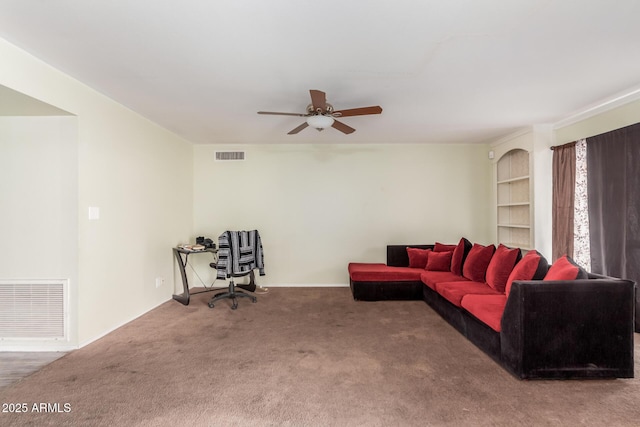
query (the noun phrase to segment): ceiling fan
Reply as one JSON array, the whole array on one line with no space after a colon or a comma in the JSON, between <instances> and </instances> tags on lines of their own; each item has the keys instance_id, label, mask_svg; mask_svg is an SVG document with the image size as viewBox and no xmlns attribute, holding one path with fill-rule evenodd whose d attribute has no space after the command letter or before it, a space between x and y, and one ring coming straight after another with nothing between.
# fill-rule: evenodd
<instances>
[{"instance_id":1,"label":"ceiling fan","mask_svg":"<svg viewBox=\"0 0 640 427\"><path fill-rule=\"evenodd\" d=\"M325 128L330 126L346 134L354 133L355 129L335 119L337 118L362 115L379 114L383 111L380 106L374 106L335 111L333 106L326 101L326 94L318 90L310 90L311 102L307 107L307 113L293 113L273 112L259 111L257 114L298 116L307 118L305 123L304 123L287 133L290 135L295 134L309 126L321 131Z\"/></svg>"}]
</instances>

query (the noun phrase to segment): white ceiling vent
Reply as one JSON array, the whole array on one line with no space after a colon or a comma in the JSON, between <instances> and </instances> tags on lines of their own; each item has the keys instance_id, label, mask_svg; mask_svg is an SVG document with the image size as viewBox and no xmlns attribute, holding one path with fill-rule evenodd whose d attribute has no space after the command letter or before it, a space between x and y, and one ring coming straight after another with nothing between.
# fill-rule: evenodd
<instances>
[{"instance_id":1,"label":"white ceiling vent","mask_svg":"<svg viewBox=\"0 0 640 427\"><path fill-rule=\"evenodd\" d=\"M215 151L215 161L245 161L245 151Z\"/></svg>"},{"instance_id":2,"label":"white ceiling vent","mask_svg":"<svg viewBox=\"0 0 640 427\"><path fill-rule=\"evenodd\" d=\"M36 339L53 340L66 339L67 323L66 296L68 291L68 280L18 280L6 281L2 280L0 284L0 340L13 339Z\"/></svg>"}]
</instances>

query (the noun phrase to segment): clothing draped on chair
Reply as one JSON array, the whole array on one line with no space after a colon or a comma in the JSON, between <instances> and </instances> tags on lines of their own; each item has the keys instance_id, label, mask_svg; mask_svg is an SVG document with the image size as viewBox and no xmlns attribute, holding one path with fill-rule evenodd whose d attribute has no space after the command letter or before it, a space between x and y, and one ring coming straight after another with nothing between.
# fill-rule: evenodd
<instances>
[{"instance_id":1,"label":"clothing draped on chair","mask_svg":"<svg viewBox=\"0 0 640 427\"><path fill-rule=\"evenodd\" d=\"M249 231L226 231L219 236L217 274L217 279L224 279L233 275L238 275L247 274L251 271L257 268L261 277L265 275L264 268L263 250L260 236L257 230Z\"/></svg>"}]
</instances>

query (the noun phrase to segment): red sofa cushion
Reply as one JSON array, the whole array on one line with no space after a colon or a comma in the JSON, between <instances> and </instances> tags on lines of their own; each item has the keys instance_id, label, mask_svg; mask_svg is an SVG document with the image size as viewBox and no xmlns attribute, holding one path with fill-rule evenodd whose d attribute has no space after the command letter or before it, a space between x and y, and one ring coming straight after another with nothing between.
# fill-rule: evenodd
<instances>
[{"instance_id":1,"label":"red sofa cushion","mask_svg":"<svg viewBox=\"0 0 640 427\"><path fill-rule=\"evenodd\" d=\"M501 332L501 321L503 312L506 305L507 299L507 295L483 295L472 294L464 296L461 304L464 309L491 328L497 332Z\"/></svg>"},{"instance_id":2,"label":"red sofa cushion","mask_svg":"<svg viewBox=\"0 0 640 427\"><path fill-rule=\"evenodd\" d=\"M350 263L348 266L350 277L353 281L371 282L384 281L419 281L420 279L421 273L425 271L424 269L405 267L391 267L381 263Z\"/></svg>"},{"instance_id":3,"label":"red sofa cushion","mask_svg":"<svg viewBox=\"0 0 640 427\"><path fill-rule=\"evenodd\" d=\"M423 271L420 278L423 283L435 291L437 283L466 281L467 279L463 277L450 272L440 271Z\"/></svg>"},{"instance_id":4,"label":"red sofa cushion","mask_svg":"<svg viewBox=\"0 0 640 427\"><path fill-rule=\"evenodd\" d=\"M462 268L463 270L463 264L472 246L470 241L463 237L457 244L445 244L438 242L435 243L434 248L434 252L446 252L453 251L450 269L451 272L459 276L463 275Z\"/></svg>"},{"instance_id":5,"label":"red sofa cushion","mask_svg":"<svg viewBox=\"0 0 640 427\"><path fill-rule=\"evenodd\" d=\"M433 251L429 256L427 261L426 270L433 271L450 271L450 267L453 253L453 251L441 252L437 252Z\"/></svg>"},{"instance_id":6,"label":"red sofa cushion","mask_svg":"<svg viewBox=\"0 0 640 427\"><path fill-rule=\"evenodd\" d=\"M475 243L469 253L463 267L463 276L472 281L484 283L487 269L495 250L495 245L491 244L492 245L485 246Z\"/></svg>"},{"instance_id":7,"label":"red sofa cushion","mask_svg":"<svg viewBox=\"0 0 640 427\"><path fill-rule=\"evenodd\" d=\"M439 242L436 242L434 246L434 252L445 252L454 251L457 245L453 244L443 244Z\"/></svg>"},{"instance_id":8,"label":"red sofa cushion","mask_svg":"<svg viewBox=\"0 0 640 427\"><path fill-rule=\"evenodd\" d=\"M516 265L508 277L505 289L505 293L508 297L512 286L513 281L519 281L542 280L545 276L548 269L548 265L547 261L540 253L535 250L530 250L525 255Z\"/></svg>"},{"instance_id":9,"label":"red sofa cushion","mask_svg":"<svg viewBox=\"0 0 640 427\"><path fill-rule=\"evenodd\" d=\"M521 255L519 248L511 249L500 243L491 259L486 272L486 283L497 291L504 292L508 278Z\"/></svg>"},{"instance_id":10,"label":"red sofa cushion","mask_svg":"<svg viewBox=\"0 0 640 427\"><path fill-rule=\"evenodd\" d=\"M460 240L454 251L452 258L451 267L451 272L462 277L463 273L463 265L468 254L472 246L470 241L463 237Z\"/></svg>"},{"instance_id":11,"label":"red sofa cushion","mask_svg":"<svg viewBox=\"0 0 640 427\"><path fill-rule=\"evenodd\" d=\"M543 280L547 281L556 280L569 280L584 279L588 278L587 272L575 263L575 261L566 255L559 258L552 264Z\"/></svg>"},{"instance_id":12,"label":"red sofa cushion","mask_svg":"<svg viewBox=\"0 0 640 427\"><path fill-rule=\"evenodd\" d=\"M409 260L409 267L414 268L425 268L427 264L429 253L433 251L430 249L423 249L407 247L406 249Z\"/></svg>"},{"instance_id":13,"label":"red sofa cushion","mask_svg":"<svg viewBox=\"0 0 640 427\"><path fill-rule=\"evenodd\" d=\"M494 295L501 295L501 293L488 286L486 283L473 281L462 281L458 282L452 282L436 283L436 291L442 296L456 306L461 307L461 302L464 296L471 294Z\"/></svg>"}]
</instances>

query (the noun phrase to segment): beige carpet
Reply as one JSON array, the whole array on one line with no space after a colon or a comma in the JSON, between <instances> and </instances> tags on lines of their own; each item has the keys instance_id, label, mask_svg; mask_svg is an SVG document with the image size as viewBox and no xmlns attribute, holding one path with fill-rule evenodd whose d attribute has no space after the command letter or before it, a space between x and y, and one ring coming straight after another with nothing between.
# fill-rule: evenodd
<instances>
[{"instance_id":1,"label":"beige carpet","mask_svg":"<svg viewBox=\"0 0 640 427\"><path fill-rule=\"evenodd\" d=\"M64 356L36 373L0 391L3 410L9 403L27 403L28 413L0 413L0 425L157 426L527 426L640 426L640 378L623 380L557 381L517 381L448 325L422 301L355 302L348 288L273 288L255 304L244 298L236 312L229 309L227 300L210 309L206 305L210 294L197 295L187 307L172 300L94 343ZM47 403L55 413L34 413L32 404Z\"/></svg>"}]
</instances>

